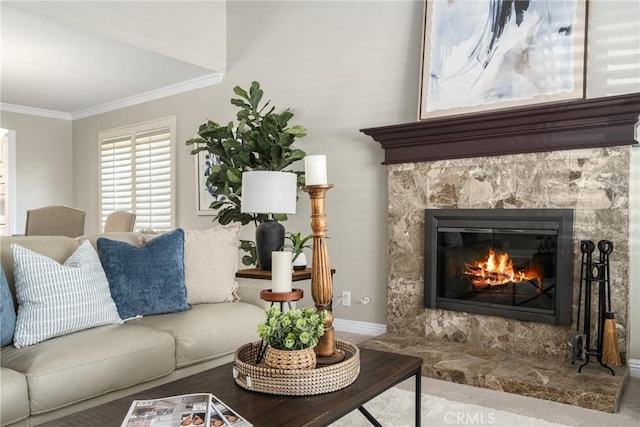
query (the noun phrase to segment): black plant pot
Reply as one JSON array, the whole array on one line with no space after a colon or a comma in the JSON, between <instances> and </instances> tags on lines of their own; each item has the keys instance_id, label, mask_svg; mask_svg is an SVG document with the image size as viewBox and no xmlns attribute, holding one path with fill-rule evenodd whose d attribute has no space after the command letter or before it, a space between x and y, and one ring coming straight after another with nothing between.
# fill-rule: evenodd
<instances>
[{"instance_id":1,"label":"black plant pot","mask_svg":"<svg viewBox=\"0 0 640 427\"><path fill-rule=\"evenodd\" d=\"M256 246L258 262L258 268L262 270L272 270L272 252L281 250L284 244L285 232L284 226L283 226L275 220L267 220L259 225L256 230Z\"/></svg>"}]
</instances>

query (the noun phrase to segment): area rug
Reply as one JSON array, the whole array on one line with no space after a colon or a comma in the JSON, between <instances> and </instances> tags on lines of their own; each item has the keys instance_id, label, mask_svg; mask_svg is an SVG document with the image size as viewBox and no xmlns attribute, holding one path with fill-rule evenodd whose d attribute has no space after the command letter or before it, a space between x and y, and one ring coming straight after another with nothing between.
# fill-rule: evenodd
<instances>
[{"instance_id":1,"label":"area rug","mask_svg":"<svg viewBox=\"0 0 640 427\"><path fill-rule=\"evenodd\" d=\"M550 423L543 420L481 406L453 401L423 393L421 403L421 425L431 427L468 425L475 426L510 427L516 426L523 427L567 427L561 424ZM393 387L363 406L384 426L397 427L415 427L415 403L413 391L409 391ZM356 410L331 425L333 427L370 427L371 424L360 411Z\"/></svg>"}]
</instances>

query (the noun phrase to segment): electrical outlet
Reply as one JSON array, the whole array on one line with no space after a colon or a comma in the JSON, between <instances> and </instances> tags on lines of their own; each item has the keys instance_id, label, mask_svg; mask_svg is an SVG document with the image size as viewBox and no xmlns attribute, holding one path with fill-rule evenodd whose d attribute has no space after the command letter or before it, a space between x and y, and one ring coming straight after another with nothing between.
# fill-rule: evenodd
<instances>
[{"instance_id":1,"label":"electrical outlet","mask_svg":"<svg viewBox=\"0 0 640 427\"><path fill-rule=\"evenodd\" d=\"M350 307L351 305L351 292L349 291L342 291L341 301L342 305L343 306Z\"/></svg>"}]
</instances>

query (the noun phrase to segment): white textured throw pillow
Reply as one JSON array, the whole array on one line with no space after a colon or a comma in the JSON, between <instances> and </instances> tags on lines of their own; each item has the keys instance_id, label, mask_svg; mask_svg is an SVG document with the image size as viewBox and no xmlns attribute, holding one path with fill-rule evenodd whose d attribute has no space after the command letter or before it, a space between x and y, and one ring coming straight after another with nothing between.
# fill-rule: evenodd
<instances>
[{"instance_id":1,"label":"white textured throw pillow","mask_svg":"<svg viewBox=\"0 0 640 427\"><path fill-rule=\"evenodd\" d=\"M228 302L236 300L237 296L236 292L238 287L235 277L238 268L239 226L220 226L205 230L186 230L184 248L185 284L187 291L187 304L194 304Z\"/></svg>"},{"instance_id":2,"label":"white textured throw pillow","mask_svg":"<svg viewBox=\"0 0 640 427\"><path fill-rule=\"evenodd\" d=\"M19 348L38 343L47 339L102 325L122 323L110 293L108 282L98 255L89 242L85 240L63 265L50 258L32 251L14 243L11 247L14 260L14 273L18 308L14 340L14 347Z\"/></svg>"}]
</instances>

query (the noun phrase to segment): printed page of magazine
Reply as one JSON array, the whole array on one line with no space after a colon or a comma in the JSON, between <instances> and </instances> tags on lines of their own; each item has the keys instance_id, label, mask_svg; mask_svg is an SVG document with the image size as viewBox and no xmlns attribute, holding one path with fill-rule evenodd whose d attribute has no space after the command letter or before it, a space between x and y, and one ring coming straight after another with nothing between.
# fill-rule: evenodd
<instances>
[{"instance_id":1,"label":"printed page of magazine","mask_svg":"<svg viewBox=\"0 0 640 427\"><path fill-rule=\"evenodd\" d=\"M167 427L198 426L209 427L211 424L212 403L213 395L206 393L192 394L182 395L150 400L134 400L121 426L122 427Z\"/></svg>"},{"instance_id":2,"label":"printed page of magazine","mask_svg":"<svg viewBox=\"0 0 640 427\"><path fill-rule=\"evenodd\" d=\"M214 395L212 397L212 407L214 410L211 415L211 427L251 427L254 425L245 419Z\"/></svg>"}]
</instances>

